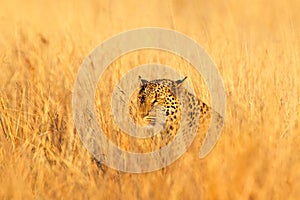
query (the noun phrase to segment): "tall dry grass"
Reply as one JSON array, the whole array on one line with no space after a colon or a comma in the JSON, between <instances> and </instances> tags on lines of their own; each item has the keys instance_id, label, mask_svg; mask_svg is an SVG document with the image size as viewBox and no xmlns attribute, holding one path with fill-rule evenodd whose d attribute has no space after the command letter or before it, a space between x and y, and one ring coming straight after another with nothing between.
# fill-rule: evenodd
<instances>
[{"instance_id":1,"label":"tall dry grass","mask_svg":"<svg viewBox=\"0 0 300 200\"><path fill-rule=\"evenodd\" d=\"M0 189L0 199L171 199L297 199L300 195L300 113L299 95L300 51L300 4L296 1L263 0L245 1L191 1L187 3L181 0L171 1L154 1L150 2L128 1L122 4L118 1L50 1L42 2L33 0L21 1L0 1ZM193 147L177 161L163 172L159 171L145 174L129 174L116 171L103 166L98 167L81 143L73 124L71 105L73 87L80 64L90 51L105 39L122 31L145 26L155 26L175 29L193 38L203 46L217 64L226 88L227 100L227 114L222 136L209 156L202 160L198 159L198 149ZM117 69L111 72L119 77L126 63L121 60L115 63ZM140 63L151 61L152 57L148 55L140 57Z\"/></svg>"}]
</instances>

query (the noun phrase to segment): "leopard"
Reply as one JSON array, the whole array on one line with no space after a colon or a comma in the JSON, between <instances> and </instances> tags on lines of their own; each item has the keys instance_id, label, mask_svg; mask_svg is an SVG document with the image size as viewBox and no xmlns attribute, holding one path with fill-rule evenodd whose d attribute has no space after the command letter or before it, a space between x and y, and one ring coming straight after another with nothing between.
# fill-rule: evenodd
<instances>
[{"instance_id":1,"label":"leopard","mask_svg":"<svg viewBox=\"0 0 300 200\"><path fill-rule=\"evenodd\" d=\"M154 125L157 123L161 123L162 118L158 117L158 113L162 113L164 121L162 130L156 135L151 137L152 143L151 149L158 148L160 149L170 143L175 137L181 126L185 138L191 137L192 133L198 130L199 124L209 124L214 111L217 115L217 121L215 122L220 128L223 123L223 117L215 111L206 103L197 97L182 85L187 80L187 76L182 79L177 80L165 79L146 80L139 76L140 87L139 87L136 95L131 100L129 106L129 114L135 123L137 123L142 126ZM208 126L203 127L207 128Z\"/></svg>"}]
</instances>

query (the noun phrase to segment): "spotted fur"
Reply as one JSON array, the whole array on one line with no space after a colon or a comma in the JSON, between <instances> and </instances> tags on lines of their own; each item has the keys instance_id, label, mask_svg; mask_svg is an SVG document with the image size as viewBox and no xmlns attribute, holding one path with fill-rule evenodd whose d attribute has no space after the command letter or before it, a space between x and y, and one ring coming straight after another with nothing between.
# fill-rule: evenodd
<instances>
[{"instance_id":1,"label":"spotted fur","mask_svg":"<svg viewBox=\"0 0 300 200\"><path fill-rule=\"evenodd\" d=\"M197 131L198 125L210 120L212 112L215 112L205 103L198 99L183 86L183 83L187 77L183 78L185 79L175 81L167 79L161 79L148 81L146 80L140 79L141 83L137 96L130 102L129 111L130 114L133 119L140 124L145 126L150 125L154 125L157 121L156 112L158 107L163 111L165 118L165 122L163 128L158 135L152 137L153 144L160 148L168 144L175 136L181 125L184 132L185 138L190 137L193 132ZM222 117L218 114L218 124L224 123ZM182 109L188 112L187 116L182 116Z\"/></svg>"}]
</instances>

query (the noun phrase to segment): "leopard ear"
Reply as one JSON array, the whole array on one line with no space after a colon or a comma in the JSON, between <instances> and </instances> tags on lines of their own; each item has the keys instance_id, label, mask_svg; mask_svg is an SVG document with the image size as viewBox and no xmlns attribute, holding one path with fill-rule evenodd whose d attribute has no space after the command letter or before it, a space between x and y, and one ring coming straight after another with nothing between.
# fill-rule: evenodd
<instances>
[{"instance_id":1,"label":"leopard ear","mask_svg":"<svg viewBox=\"0 0 300 200\"><path fill-rule=\"evenodd\" d=\"M187 76L185 77L183 79L179 80L178 79L175 83L177 84L174 86L179 87L180 87L187 78Z\"/></svg>"},{"instance_id":2,"label":"leopard ear","mask_svg":"<svg viewBox=\"0 0 300 200\"><path fill-rule=\"evenodd\" d=\"M144 79L141 78L141 76L139 76L139 81L140 85L146 84L148 81Z\"/></svg>"}]
</instances>

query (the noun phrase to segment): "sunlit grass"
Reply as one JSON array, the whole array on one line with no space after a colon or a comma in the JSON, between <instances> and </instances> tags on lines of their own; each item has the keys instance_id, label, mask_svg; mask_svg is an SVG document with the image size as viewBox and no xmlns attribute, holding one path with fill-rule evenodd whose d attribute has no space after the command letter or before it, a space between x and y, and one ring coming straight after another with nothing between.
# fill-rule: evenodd
<instances>
[{"instance_id":1,"label":"sunlit grass","mask_svg":"<svg viewBox=\"0 0 300 200\"><path fill-rule=\"evenodd\" d=\"M9 1L0 3L0 180L0 199L147 199L297 199L300 195L300 137L299 132L300 106L299 102L300 46L300 4L295 1L219 1L215 0L186 3L182 1L155 1L151 3L130 1L125 4L113 1L102 2L94 1L37 2L39 1ZM217 65L225 85L227 97L227 114L222 135L216 146L209 156L202 160L198 159L199 144L194 143L187 153L164 171L142 174L126 174L104 167L98 167L81 143L74 126L71 106L73 86L81 62L98 44L113 35L126 30L145 26L155 26L175 29L193 38L205 48ZM111 67L111 71L106 73L112 85L107 88L100 88L99 92L109 93L114 85L126 70L135 65L155 61L166 62L183 71L180 59L170 59L167 54L150 53L133 54L118 60Z\"/></svg>"}]
</instances>

